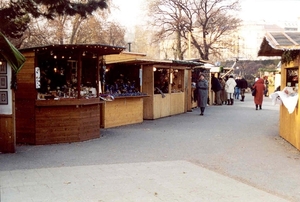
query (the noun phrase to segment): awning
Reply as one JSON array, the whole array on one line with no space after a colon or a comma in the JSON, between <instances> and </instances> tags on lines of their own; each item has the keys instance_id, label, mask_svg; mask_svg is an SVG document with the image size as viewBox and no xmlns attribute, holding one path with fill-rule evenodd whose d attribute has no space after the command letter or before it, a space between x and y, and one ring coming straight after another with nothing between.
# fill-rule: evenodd
<instances>
[{"instance_id":1,"label":"awning","mask_svg":"<svg viewBox=\"0 0 300 202\"><path fill-rule=\"evenodd\" d=\"M14 45L10 43L8 39L0 32L0 53L6 60L10 65L12 69L13 69L15 73L18 73L22 67L26 59L25 58L14 46Z\"/></svg>"},{"instance_id":2,"label":"awning","mask_svg":"<svg viewBox=\"0 0 300 202\"><path fill-rule=\"evenodd\" d=\"M282 56L282 55L284 51L293 50L300 50L300 32L269 32L267 33L266 33L264 38L261 44L260 49L258 52L258 56Z\"/></svg>"}]
</instances>

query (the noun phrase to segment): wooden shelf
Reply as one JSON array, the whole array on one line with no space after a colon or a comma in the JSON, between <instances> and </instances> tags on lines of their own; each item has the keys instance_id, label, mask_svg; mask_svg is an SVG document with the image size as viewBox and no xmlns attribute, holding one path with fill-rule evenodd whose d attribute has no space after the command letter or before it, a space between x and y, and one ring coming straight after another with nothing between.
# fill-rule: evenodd
<instances>
[{"instance_id":1,"label":"wooden shelf","mask_svg":"<svg viewBox=\"0 0 300 202\"><path fill-rule=\"evenodd\" d=\"M118 96L114 98L116 99L129 98L138 98L149 97L149 95L141 95L137 96Z\"/></svg>"},{"instance_id":2,"label":"wooden shelf","mask_svg":"<svg viewBox=\"0 0 300 202\"><path fill-rule=\"evenodd\" d=\"M36 104L35 105L39 107L46 106L50 107L51 106L69 106L86 105L92 105L104 103L104 101L102 101L98 98L82 99L78 99L66 98L68 99L63 98L62 99L56 100L36 100Z\"/></svg>"}]
</instances>

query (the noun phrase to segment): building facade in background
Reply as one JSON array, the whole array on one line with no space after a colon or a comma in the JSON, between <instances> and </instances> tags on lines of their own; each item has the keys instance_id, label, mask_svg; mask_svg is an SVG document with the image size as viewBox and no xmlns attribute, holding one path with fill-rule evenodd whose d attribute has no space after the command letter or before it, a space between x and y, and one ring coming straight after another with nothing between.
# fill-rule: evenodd
<instances>
[{"instance_id":1,"label":"building facade in background","mask_svg":"<svg viewBox=\"0 0 300 202\"><path fill-rule=\"evenodd\" d=\"M228 36L224 36L223 41L225 41L226 45L222 44L215 44L215 48L217 49L217 54L211 53L209 57L210 61L215 64L216 63L229 60L236 60L238 57L238 60L251 60L278 59L278 57L274 57L274 58L258 56L257 54L260 48L260 45L266 32L300 31L300 17L293 21L285 21L279 22L275 24L271 24L264 21L259 22L255 21L244 21L238 31L232 35ZM176 44L175 37L170 36L168 40L162 40L159 45L159 53L155 52L160 59L174 59L175 54ZM191 45L190 51L188 48L189 41L182 41L183 50L185 50L184 59L194 59L200 57L198 51ZM196 28L193 33L194 36L201 37L201 32L197 33Z\"/></svg>"}]
</instances>

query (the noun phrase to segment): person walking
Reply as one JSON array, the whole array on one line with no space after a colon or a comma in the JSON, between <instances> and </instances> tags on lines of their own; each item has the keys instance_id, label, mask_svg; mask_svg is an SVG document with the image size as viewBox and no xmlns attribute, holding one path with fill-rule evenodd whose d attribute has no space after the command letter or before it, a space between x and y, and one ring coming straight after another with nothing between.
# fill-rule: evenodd
<instances>
[{"instance_id":1,"label":"person walking","mask_svg":"<svg viewBox=\"0 0 300 202\"><path fill-rule=\"evenodd\" d=\"M264 79L260 78L254 83L253 88L254 90L255 88L256 92L254 96L255 109L258 110L258 106L261 111L262 107L263 99L265 88Z\"/></svg>"},{"instance_id":2,"label":"person walking","mask_svg":"<svg viewBox=\"0 0 300 202\"><path fill-rule=\"evenodd\" d=\"M264 78L265 89L264 92L264 96L266 97L270 96L269 95L268 89L269 85L268 77L266 75Z\"/></svg>"},{"instance_id":3,"label":"person walking","mask_svg":"<svg viewBox=\"0 0 300 202\"><path fill-rule=\"evenodd\" d=\"M233 97L235 86L237 85L235 79L234 80L233 75L230 75L230 76L226 82L225 90L226 90L228 98L227 101L228 102L227 105L233 105L234 103L234 97Z\"/></svg>"},{"instance_id":4,"label":"person walking","mask_svg":"<svg viewBox=\"0 0 300 202\"><path fill-rule=\"evenodd\" d=\"M220 76L219 80L221 87L220 97L221 99L222 104L227 104L227 93L225 89L226 81L222 78Z\"/></svg>"},{"instance_id":5,"label":"person walking","mask_svg":"<svg viewBox=\"0 0 300 202\"><path fill-rule=\"evenodd\" d=\"M199 79L196 86L197 94L197 104L200 109L200 116L203 116L204 114L205 108L207 104L208 94L208 81L205 79L204 74L200 73L199 75Z\"/></svg>"},{"instance_id":6,"label":"person walking","mask_svg":"<svg viewBox=\"0 0 300 202\"><path fill-rule=\"evenodd\" d=\"M222 88L219 81L215 76L213 73L212 75L211 83L212 87L211 85L211 90L213 90L215 95L215 100L214 104L217 105L222 105L222 103L220 97L221 90Z\"/></svg>"},{"instance_id":7,"label":"person walking","mask_svg":"<svg viewBox=\"0 0 300 202\"><path fill-rule=\"evenodd\" d=\"M245 92L248 87L248 83L246 79L243 77L242 77L240 81L240 91L242 99L239 101L244 101L245 97Z\"/></svg>"},{"instance_id":8,"label":"person walking","mask_svg":"<svg viewBox=\"0 0 300 202\"><path fill-rule=\"evenodd\" d=\"M240 77L238 77L235 79L236 85L234 89L234 97L235 99L239 99L240 91L240 86L241 88L240 83Z\"/></svg>"}]
</instances>

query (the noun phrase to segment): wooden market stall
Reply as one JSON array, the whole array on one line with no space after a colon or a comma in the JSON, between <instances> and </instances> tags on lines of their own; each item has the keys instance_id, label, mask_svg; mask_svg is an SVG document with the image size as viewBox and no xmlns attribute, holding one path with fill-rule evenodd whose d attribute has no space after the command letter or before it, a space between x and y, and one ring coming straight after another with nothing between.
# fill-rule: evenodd
<instances>
[{"instance_id":1,"label":"wooden market stall","mask_svg":"<svg viewBox=\"0 0 300 202\"><path fill-rule=\"evenodd\" d=\"M299 74L300 60L300 32L268 32L265 36L260 47L258 54L260 56L266 56L270 57L277 56L281 56L281 82L280 87L281 91L271 94L271 98L274 94L274 102L280 101L282 104L280 107L280 119L279 130L280 136L284 138L298 149L300 150L300 112L298 96L299 92L298 85Z\"/></svg>"},{"instance_id":2,"label":"wooden market stall","mask_svg":"<svg viewBox=\"0 0 300 202\"><path fill-rule=\"evenodd\" d=\"M0 153L14 153L16 149L16 142L15 119L15 89L16 91L15 79L18 72L22 67L25 61L25 57L12 45L4 35L0 31Z\"/></svg>"},{"instance_id":3,"label":"wooden market stall","mask_svg":"<svg viewBox=\"0 0 300 202\"><path fill-rule=\"evenodd\" d=\"M98 96L101 88L100 75L105 69L105 63L102 55L117 54L124 50L124 48L112 46L96 44L84 44L80 45L54 45L24 49L20 50L27 59L17 78L18 86L16 93L16 135L17 143L30 144L47 144L73 142L82 141L100 137L100 104L101 102Z\"/></svg>"},{"instance_id":4,"label":"wooden market stall","mask_svg":"<svg viewBox=\"0 0 300 202\"><path fill-rule=\"evenodd\" d=\"M104 75L100 75L105 78L105 84L103 87L101 96L109 95L113 96L114 100L110 102L108 101L102 104L100 108L100 117L101 115L100 124L100 128L108 128L120 126L125 125L134 124L143 122L143 98L148 95L141 92L140 77L140 66L135 64L131 65L124 64L123 61L134 60L138 58L142 58L146 56L145 54L141 53L125 52L119 53L121 54L107 55L105 56L106 68Z\"/></svg>"},{"instance_id":5,"label":"wooden market stall","mask_svg":"<svg viewBox=\"0 0 300 202\"><path fill-rule=\"evenodd\" d=\"M139 109L143 109L142 115L142 119L155 119L182 113L186 112L191 109L191 100L191 68L197 66L202 65L203 63L184 61L155 60L144 58L130 58L132 59L118 61L116 60L106 60L107 66L116 67L118 66L128 72L135 72L138 77L138 87L143 96L142 102L143 106L137 105L137 103L132 111ZM117 112L111 111L111 113L115 114L115 117L120 116L119 112L130 113L129 109L121 110L119 108ZM141 103L141 98L139 98L139 99Z\"/></svg>"},{"instance_id":6,"label":"wooden market stall","mask_svg":"<svg viewBox=\"0 0 300 202\"><path fill-rule=\"evenodd\" d=\"M200 62L188 61L172 60L174 61L149 61L145 64L143 64L143 92L145 92L150 96L144 99L144 119L155 119L174 115L191 111L192 95L192 69L199 66L204 64Z\"/></svg>"}]
</instances>

